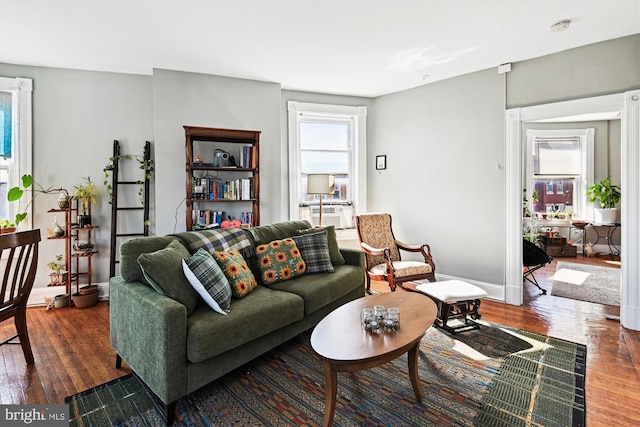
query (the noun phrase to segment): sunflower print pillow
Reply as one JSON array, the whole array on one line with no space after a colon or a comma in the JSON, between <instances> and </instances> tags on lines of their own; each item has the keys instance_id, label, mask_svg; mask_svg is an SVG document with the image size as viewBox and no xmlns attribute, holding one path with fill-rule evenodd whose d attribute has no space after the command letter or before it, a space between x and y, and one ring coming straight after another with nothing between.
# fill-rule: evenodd
<instances>
[{"instance_id":1,"label":"sunflower print pillow","mask_svg":"<svg viewBox=\"0 0 640 427\"><path fill-rule=\"evenodd\" d=\"M255 277L241 254L238 250L234 248L227 252L214 252L213 256L224 273L231 287L233 297L239 299L244 297L257 287L257 282Z\"/></svg>"},{"instance_id":2,"label":"sunflower print pillow","mask_svg":"<svg viewBox=\"0 0 640 427\"><path fill-rule=\"evenodd\" d=\"M305 273L306 269L306 265L294 240L290 238L280 240L275 240L267 244L259 245L256 249L256 253L263 283L268 285L294 278Z\"/></svg>"}]
</instances>

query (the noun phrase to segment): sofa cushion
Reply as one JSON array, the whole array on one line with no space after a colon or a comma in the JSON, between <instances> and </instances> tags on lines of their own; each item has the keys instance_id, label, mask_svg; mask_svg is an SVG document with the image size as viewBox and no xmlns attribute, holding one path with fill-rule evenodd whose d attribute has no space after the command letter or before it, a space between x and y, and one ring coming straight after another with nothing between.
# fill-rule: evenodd
<instances>
[{"instance_id":1,"label":"sofa cushion","mask_svg":"<svg viewBox=\"0 0 640 427\"><path fill-rule=\"evenodd\" d=\"M234 248L238 249L243 255L243 257L249 257L253 255L254 251L254 246L251 240L247 235L243 229L215 229L194 231L190 231L174 234L173 236L178 237L191 253L195 253L199 248L204 248L212 254L216 251L228 251Z\"/></svg>"},{"instance_id":2,"label":"sofa cushion","mask_svg":"<svg viewBox=\"0 0 640 427\"><path fill-rule=\"evenodd\" d=\"M296 221L287 221L268 225L252 227L246 230L253 240L254 246L258 246L260 244L265 244L275 240L280 240L295 235L296 231L306 229L311 227L311 224L305 220L300 220Z\"/></svg>"},{"instance_id":3,"label":"sofa cushion","mask_svg":"<svg viewBox=\"0 0 640 427\"><path fill-rule=\"evenodd\" d=\"M232 295L231 287L225 275L212 255L205 249L200 248L193 256L182 260L184 274L193 287L208 305L215 311L221 314L226 315L229 309Z\"/></svg>"},{"instance_id":4,"label":"sofa cushion","mask_svg":"<svg viewBox=\"0 0 640 427\"><path fill-rule=\"evenodd\" d=\"M146 237L134 238L123 242L120 246L120 261L119 266L120 270L120 274L126 281L133 282L140 282L147 285L151 285L144 276L141 268L137 261L139 256L144 253L154 252L165 248L170 242L177 239L172 237L158 236L150 236Z\"/></svg>"},{"instance_id":5,"label":"sofa cushion","mask_svg":"<svg viewBox=\"0 0 640 427\"><path fill-rule=\"evenodd\" d=\"M328 247L326 230L292 237L296 244L306 265L306 271L309 273L333 272L334 268L332 264Z\"/></svg>"},{"instance_id":6,"label":"sofa cushion","mask_svg":"<svg viewBox=\"0 0 640 427\"><path fill-rule=\"evenodd\" d=\"M151 253L143 253L138 258L138 262L146 278L157 291L183 304L187 310L187 315L190 315L194 310L198 301L198 295L184 275L182 267L182 259L190 257L191 255L184 245L177 240L172 240L165 248Z\"/></svg>"},{"instance_id":7,"label":"sofa cushion","mask_svg":"<svg viewBox=\"0 0 640 427\"><path fill-rule=\"evenodd\" d=\"M233 299L231 303L231 309L227 316L220 316L202 305L187 320L187 358L192 362L197 363L218 355L300 320L304 317L304 301L295 294L275 291L265 287L260 286L244 299Z\"/></svg>"},{"instance_id":8,"label":"sofa cushion","mask_svg":"<svg viewBox=\"0 0 640 427\"><path fill-rule=\"evenodd\" d=\"M226 252L214 252L213 256L224 273L231 287L232 292L232 296L239 299L245 297L257 287L257 283L253 273L249 268L241 253L236 248Z\"/></svg>"},{"instance_id":9,"label":"sofa cushion","mask_svg":"<svg viewBox=\"0 0 640 427\"><path fill-rule=\"evenodd\" d=\"M335 273L321 273L310 275L306 275L287 281L274 284L269 288L276 290L290 292L300 296L304 301L304 314L308 315L358 288L363 286L364 280L364 272L361 267L352 265L343 265L341 266L335 266Z\"/></svg>"},{"instance_id":10,"label":"sofa cushion","mask_svg":"<svg viewBox=\"0 0 640 427\"><path fill-rule=\"evenodd\" d=\"M341 253L338 245L336 232L333 224L328 226L324 226L299 230L296 231L296 234L300 235L305 234L316 233L320 230L327 230L327 236L328 244L331 260L334 266L337 265L341 265L345 264L345 260Z\"/></svg>"},{"instance_id":11,"label":"sofa cushion","mask_svg":"<svg viewBox=\"0 0 640 427\"><path fill-rule=\"evenodd\" d=\"M262 282L266 285L270 285L282 281L289 280L303 274L306 269L306 265L292 237L280 240L275 240L267 244L263 244L256 247L256 253L261 274Z\"/></svg>"}]
</instances>

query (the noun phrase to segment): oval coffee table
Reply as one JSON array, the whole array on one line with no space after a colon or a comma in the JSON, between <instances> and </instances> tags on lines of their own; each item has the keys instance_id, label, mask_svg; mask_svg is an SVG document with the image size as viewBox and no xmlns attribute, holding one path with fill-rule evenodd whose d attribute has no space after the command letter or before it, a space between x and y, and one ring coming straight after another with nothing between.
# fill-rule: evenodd
<instances>
[{"instance_id":1,"label":"oval coffee table","mask_svg":"<svg viewBox=\"0 0 640 427\"><path fill-rule=\"evenodd\" d=\"M311 346L322 359L324 368L325 386L325 409L323 426L330 426L333 420L336 403L337 385L337 372L353 372L371 368L393 360L403 354L408 352L408 366L411 383L418 401L422 401L422 389L420 385L418 369L418 352L420 341L436 318L437 308L431 299L420 294L408 292L388 292L369 296L352 301L336 309L318 323L311 335ZM400 311L400 326L396 331L375 333L365 330L360 324L360 313L365 308L373 308L374 304L389 307L398 307Z\"/></svg>"}]
</instances>

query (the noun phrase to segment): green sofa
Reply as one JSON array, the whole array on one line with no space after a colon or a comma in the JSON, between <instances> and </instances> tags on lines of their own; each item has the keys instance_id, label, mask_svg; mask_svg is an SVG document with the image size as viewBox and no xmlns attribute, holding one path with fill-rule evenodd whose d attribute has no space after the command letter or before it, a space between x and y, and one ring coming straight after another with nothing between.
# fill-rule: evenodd
<instances>
[{"instance_id":1,"label":"green sofa","mask_svg":"<svg viewBox=\"0 0 640 427\"><path fill-rule=\"evenodd\" d=\"M215 312L201 300L192 314L188 316L184 305L156 291L146 280L137 262L138 256L143 253L151 253L165 248L176 236L155 236L133 239L121 244L120 275L110 279L110 339L117 356L116 365L119 369L122 359L167 406L167 423L172 424L176 400L185 396L314 326L332 310L365 294L365 260L362 251L333 247L344 259L344 264L334 265L335 271L331 273L306 274L268 287L260 285L243 299L232 299L230 313L224 316ZM245 231L254 245L290 237L312 226L306 221L290 221L252 228Z\"/></svg>"}]
</instances>

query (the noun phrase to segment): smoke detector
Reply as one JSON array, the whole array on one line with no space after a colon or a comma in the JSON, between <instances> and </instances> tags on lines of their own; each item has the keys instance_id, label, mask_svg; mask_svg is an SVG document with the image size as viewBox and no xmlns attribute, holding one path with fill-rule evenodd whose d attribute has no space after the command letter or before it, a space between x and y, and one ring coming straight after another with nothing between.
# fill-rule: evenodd
<instances>
[{"instance_id":1,"label":"smoke detector","mask_svg":"<svg viewBox=\"0 0 640 427\"><path fill-rule=\"evenodd\" d=\"M566 30L569 28L571 21L569 20L563 20L556 23L551 26L551 31L554 32L561 32Z\"/></svg>"}]
</instances>

